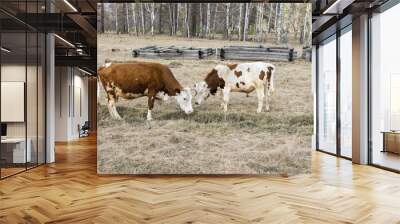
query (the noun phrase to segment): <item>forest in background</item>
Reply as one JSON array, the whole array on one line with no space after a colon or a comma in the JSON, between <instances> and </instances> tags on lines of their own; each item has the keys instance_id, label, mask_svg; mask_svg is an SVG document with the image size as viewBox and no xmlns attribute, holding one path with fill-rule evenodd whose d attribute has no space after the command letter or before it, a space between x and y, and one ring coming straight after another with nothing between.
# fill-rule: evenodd
<instances>
[{"instance_id":1,"label":"forest in background","mask_svg":"<svg viewBox=\"0 0 400 224\"><path fill-rule=\"evenodd\" d=\"M102 3L97 5L98 9L98 33L109 33L138 35L163 35L178 36L190 38L205 38L212 39L217 38L221 39L260 42L272 41L278 44L286 44L289 40L296 41L301 45L309 46L311 38L311 4L301 3L183 3Z\"/></svg>"}]
</instances>

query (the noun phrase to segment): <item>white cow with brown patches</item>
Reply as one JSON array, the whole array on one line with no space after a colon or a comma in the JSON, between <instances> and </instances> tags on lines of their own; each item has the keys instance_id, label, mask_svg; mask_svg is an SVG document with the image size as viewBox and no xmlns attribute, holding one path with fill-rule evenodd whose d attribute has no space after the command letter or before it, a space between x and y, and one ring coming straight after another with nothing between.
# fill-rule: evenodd
<instances>
[{"instance_id":1,"label":"white cow with brown patches","mask_svg":"<svg viewBox=\"0 0 400 224\"><path fill-rule=\"evenodd\" d=\"M212 94L213 96L217 92L218 88L222 89L223 97L223 103L224 111L226 112L228 107L230 92L242 92L247 94L255 90L258 98L258 104L257 113L262 112L264 97L266 103L265 107L267 112L270 110L269 101L269 97L274 90L274 81L275 66L269 63L259 62L251 62L253 63L230 64L219 64L211 70L203 81L195 84L195 104L199 105Z\"/></svg>"}]
</instances>

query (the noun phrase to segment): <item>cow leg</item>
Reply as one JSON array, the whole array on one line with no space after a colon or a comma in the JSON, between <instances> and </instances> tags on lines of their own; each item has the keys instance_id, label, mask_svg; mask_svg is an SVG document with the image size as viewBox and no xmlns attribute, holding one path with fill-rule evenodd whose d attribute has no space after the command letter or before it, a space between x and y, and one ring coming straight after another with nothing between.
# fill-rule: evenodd
<instances>
[{"instance_id":1,"label":"cow leg","mask_svg":"<svg viewBox=\"0 0 400 224\"><path fill-rule=\"evenodd\" d=\"M257 113L261 113L262 111L264 96L265 94L264 93L265 89L264 91L265 88L263 86L261 87L257 87L256 91L257 93L258 100L258 104Z\"/></svg>"},{"instance_id":2,"label":"cow leg","mask_svg":"<svg viewBox=\"0 0 400 224\"><path fill-rule=\"evenodd\" d=\"M113 118L118 120L122 120L122 119L118 112L116 108L116 97L112 94L108 94L108 109L111 116Z\"/></svg>"},{"instance_id":3,"label":"cow leg","mask_svg":"<svg viewBox=\"0 0 400 224\"><path fill-rule=\"evenodd\" d=\"M225 87L223 90L223 100L224 112L226 113L228 108L229 98L230 93L231 89L230 87Z\"/></svg>"},{"instance_id":4,"label":"cow leg","mask_svg":"<svg viewBox=\"0 0 400 224\"><path fill-rule=\"evenodd\" d=\"M273 93L275 91L274 86L274 81L275 69L273 69L271 73L271 76L269 81L270 85L269 88L269 92Z\"/></svg>"},{"instance_id":5,"label":"cow leg","mask_svg":"<svg viewBox=\"0 0 400 224\"><path fill-rule=\"evenodd\" d=\"M152 120L152 116L151 112L154 106L154 103L156 98L156 94L154 93L150 93L150 92L149 90L148 99L148 108L147 119L148 121Z\"/></svg>"},{"instance_id":6,"label":"cow leg","mask_svg":"<svg viewBox=\"0 0 400 224\"><path fill-rule=\"evenodd\" d=\"M264 87L265 93L266 91L265 98L265 104L266 102L265 108L267 112L270 111L269 101L270 95L270 89L268 85L268 82Z\"/></svg>"}]
</instances>

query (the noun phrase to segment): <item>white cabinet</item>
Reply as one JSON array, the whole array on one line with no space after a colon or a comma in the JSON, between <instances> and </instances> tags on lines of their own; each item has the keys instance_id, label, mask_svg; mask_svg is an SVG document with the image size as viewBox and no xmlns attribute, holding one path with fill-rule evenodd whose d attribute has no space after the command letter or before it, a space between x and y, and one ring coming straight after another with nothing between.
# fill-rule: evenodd
<instances>
[{"instance_id":1,"label":"white cabinet","mask_svg":"<svg viewBox=\"0 0 400 224\"><path fill-rule=\"evenodd\" d=\"M12 151L12 163L20 163L31 162L32 160L32 152L31 154L32 143L31 139L28 138L26 142L24 138L8 138L6 139L2 139L1 141L2 147L6 147L8 151L9 150ZM26 152L25 149L25 144L27 143Z\"/></svg>"}]
</instances>

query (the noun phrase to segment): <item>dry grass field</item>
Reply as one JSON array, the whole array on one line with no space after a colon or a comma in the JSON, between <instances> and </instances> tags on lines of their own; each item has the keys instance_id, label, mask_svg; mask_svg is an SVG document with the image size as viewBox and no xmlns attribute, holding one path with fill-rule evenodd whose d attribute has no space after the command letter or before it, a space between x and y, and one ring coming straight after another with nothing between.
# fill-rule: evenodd
<instances>
[{"instance_id":1,"label":"dry grass field","mask_svg":"<svg viewBox=\"0 0 400 224\"><path fill-rule=\"evenodd\" d=\"M180 110L172 97L169 102L156 102L151 129L146 128L147 97L128 101L121 98L117 104L117 108L124 121L115 121L110 118L106 105L104 90L100 88L98 114L98 172L102 174L259 174L288 176L310 172L313 109L311 89L311 63L300 60L291 63L273 62L277 69L275 80L275 92L271 99L271 111L256 114L257 98L254 92L248 97L242 93L232 93L226 121L220 104L222 99L218 96L211 97L199 107L194 107L195 112L187 116ZM155 60L131 57L131 49L150 45L169 46L219 47L236 44L251 45L255 43L249 42L245 43L232 41L173 38L161 36L155 37L142 37L106 34L98 36L98 64L103 64L106 60L129 61L153 61L168 65L179 82L184 86L191 86L204 78L208 71L221 62L214 57L201 60ZM240 61L225 61L222 63L240 63Z\"/></svg>"}]
</instances>

